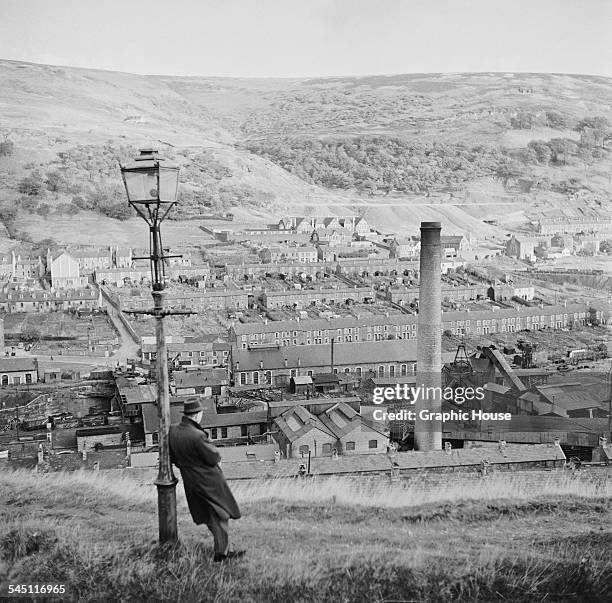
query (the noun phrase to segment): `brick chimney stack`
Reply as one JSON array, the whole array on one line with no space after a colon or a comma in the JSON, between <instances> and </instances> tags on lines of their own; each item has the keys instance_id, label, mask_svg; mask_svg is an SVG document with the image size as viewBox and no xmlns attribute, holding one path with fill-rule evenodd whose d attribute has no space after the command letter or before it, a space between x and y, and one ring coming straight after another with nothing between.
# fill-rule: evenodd
<instances>
[{"instance_id":1,"label":"brick chimney stack","mask_svg":"<svg viewBox=\"0 0 612 603\"><path fill-rule=\"evenodd\" d=\"M417 386L422 386L424 390L428 388L438 388L435 395L430 389L427 396L422 395L416 402L415 445L418 450L442 450L442 426L440 421L422 420L419 416L419 411L441 412L441 398L440 394L441 380L441 338L442 334L441 283L441 262L442 258L441 241L441 224L437 222L421 222L421 235L419 301L417 353Z\"/></svg>"}]
</instances>

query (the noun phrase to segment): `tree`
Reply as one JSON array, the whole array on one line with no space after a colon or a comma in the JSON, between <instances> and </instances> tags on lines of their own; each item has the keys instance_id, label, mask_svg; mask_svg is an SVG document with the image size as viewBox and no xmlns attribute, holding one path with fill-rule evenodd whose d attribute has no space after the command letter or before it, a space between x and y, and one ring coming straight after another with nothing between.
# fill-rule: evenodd
<instances>
[{"instance_id":1,"label":"tree","mask_svg":"<svg viewBox=\"0 0 612 603\"><path fill-rule=\"evenodd\" d=\"M533 140L528 143L528 148L532 149L535 153L537 158L538 163L546 165L549 163L552 157L552 152L550 147L546 141L537 140Z\"/></svg>"},{"instance_id":2,"label":"tree","mask_svg":"<svg viewBox=\"0 0 612 603\"><path fill-rule=\"evenodd\" d=\"M535 124L536 126L537 116L530 112L522 111L510 120L511 126L515 129L531 129Z\"/></svg>"},{"instance_id":3,"label":"tree","mask_svg":"<svg viewBox=\"0 0 612 603\"><path fill-rule=\"evenodd\" d=\"M33 170L30 174L21 180L18 185L18 189L20 193L30 196L36 196L40 195L43 189L43 179L41 173L37 170Z\"/></svg>"},{"instance_id":4,"label":"tree","mask_svg":"<svg viewBox=\"0 0 612 603\"><path fill-rule=\"evenodd\" d=\"M560 164L565 164L569 163L571 156L576 155L578 151L578 145L573 140L566 138L554 138L549 141L549 145L552 153L553 162Z\"/></svg>"},{"instance_id":5,"label":"tree","mask_svg":"<svg viewBox=\"0 0 612 603\"><path fill-rule=\"evenodd\" d=\"M581 143L583 140L585 144L590 144L603 148L606 137L609 135L609 122L607 118L602 116L591 116L583 119L579 121L576 127L576 130L581 133Z\"/></svg>"},{"instance_id":6,"label":"tree","mask_svg":"<svg viewBox=\"0 0 612 603\"><path fill-rule=\"evenodd\" d=\"M556 111L547 111L545 115L546 117L546 123L549 127L557 129L563 129L567 127L567 121L563 115Z\"/></svg>"},{"instance_id":7,"label":"tree","mask_svg":"<svg viewBox=\"0 0 612 603\"><path fill-rule=\"evenodd\" d=\"M47 172L45 182L46 186L49 191L56 192L61 191L65 183L62 174L56 171L50 171L52 172Z\"/></svg>"}]
</instances>

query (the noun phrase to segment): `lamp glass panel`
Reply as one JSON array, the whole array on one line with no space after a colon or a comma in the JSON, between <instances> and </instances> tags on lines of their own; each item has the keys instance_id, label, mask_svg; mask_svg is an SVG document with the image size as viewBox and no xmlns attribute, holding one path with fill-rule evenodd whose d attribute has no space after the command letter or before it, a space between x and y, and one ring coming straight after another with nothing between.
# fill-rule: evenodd
<instances>
[{"instance_id":1,"label":"lamp glass panel","mask_svg":"<svg viewBox=\"0 0 612 603\"><path fill-rule=\"evenodd\" d=\"M176 201L177 195L179 170L176 168L168 168L160 165L160 174L159 178L160 186L160 194L159 196L160 200L169 202Z\"/></svg>"},{"instance_id":2,"label":"lamp glass panel","mask_svg":"<svg viewBox=\"0 0 612 603\"><path fill-rule=\"evenodd\" d=\"M151 170L125 171L124 175L128 197L130 201L147 201L157 199L157 172L155 168Z\"/></svg>"}]
</instances>

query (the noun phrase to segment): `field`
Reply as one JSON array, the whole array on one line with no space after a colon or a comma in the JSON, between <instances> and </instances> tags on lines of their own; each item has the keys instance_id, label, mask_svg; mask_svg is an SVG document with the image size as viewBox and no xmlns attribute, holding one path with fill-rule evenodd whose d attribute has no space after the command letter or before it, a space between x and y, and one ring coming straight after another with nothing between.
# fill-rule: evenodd
<instances>
[{"instance_id":1,"label":"field","mask_svg":"<svg viewBox=\"0 0 612 603\"><path fill-rule=\"evenodd\" d=\"M608 601L612 595L612 568L609 555L611 485L586 484L571 477L528 489L514 478L486 481L481 487L463 491L456 486L419 493L391 485L373 490L347 482L266 482L233 486L244 517L231 525L234 546L247 548L246 558L221 566L211 563L211 539L206 530L192 525L179 484L179 546L161 548L155 543L157 526L154 486L137 484L131 478L109 473L38 474L24 472L0 472L0 597L11 583L53 583L67 586L63 600L188 601L244 601L248 602L329 601Z\"/></svg>"},{"instance_id":2,"label":"field","mask_svg":"<svg viewBox=\"0 0 612 603\"><path fill-rule=\"evenodd\" d=\"M110 241L114 245L148 250L149 242L149 230L142 219L134 218L124 222L89 212L81 212L78 216L54 215L43 217L32 214L23 217L19 227L35 242L47 238L51 232L53 240L60 245L87 245L108 246ZM197 221L166 221L163 226L162 233L164 245L175 247L196 247L206 242L210 242L214 239L201 230Z\"/></svg>"},{"instance_id":3,"label":"field","mask_svg":"<svg viewBox=\"0 0 612 603\"><path fill-rule=\"evenodd\" d=\"M96 314L86 315L80 318L68 312L51 312L47 313L26 313L8 314L4 316L4 328L8 340L10 335L27 334L34 342L33 351L39 354L57 354L76 355L88 352L88 342L99 354L106 350L112 351L118 344L117 334L111 322L105 314ZM47 337L64 337L75 338L59 341L43 340ZM15 342L7 341L7 344L15 345Z\"/></svg>"}]
</instances>

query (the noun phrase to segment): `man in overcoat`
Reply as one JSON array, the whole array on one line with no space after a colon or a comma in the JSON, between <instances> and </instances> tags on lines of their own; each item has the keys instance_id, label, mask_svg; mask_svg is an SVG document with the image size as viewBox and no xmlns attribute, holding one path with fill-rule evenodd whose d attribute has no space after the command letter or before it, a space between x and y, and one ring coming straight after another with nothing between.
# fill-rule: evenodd
<instances>
[{"instance_id":1,"label":"man in overcoat","mask_svg":"<svg viewBox=\"0 0 612 603\"><path fill-rule=\"evenodd\" d=\"M219 562L244 555L244 551L229 551L228 520L241 518L241 513L219 466L221 456L200 424L203 414L203 408L197 398L185 401L182 421L178 424L170 425L169 442L171 461L180 469L187 501L193 520L197 525L206 524L214 539L214 561Z\"/></svg>"}]
</instances>

